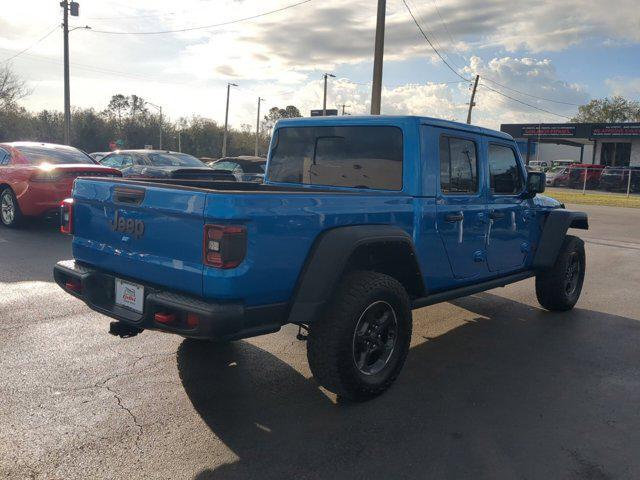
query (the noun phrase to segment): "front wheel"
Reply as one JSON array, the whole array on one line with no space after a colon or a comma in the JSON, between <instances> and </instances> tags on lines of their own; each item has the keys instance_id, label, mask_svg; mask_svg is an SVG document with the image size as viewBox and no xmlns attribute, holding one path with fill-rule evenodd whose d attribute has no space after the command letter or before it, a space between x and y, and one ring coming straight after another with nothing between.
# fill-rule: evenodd
<instances>
[{"instance_id":1,"label":"front wheel","mask_svg":"<svg viewBox=\"0 0 640 480\"><path fill-rule=\"evenodd\" d=\"M18 227L22 219L22 215L16 198L12 190L8 187L0 192L0 220L4 226L12 228Z\"/></svg>"},{"instance_id":2,"label":"front wheel","mask_svg":"<svg viewBox=\"0 0 640 480\"><path fill-rule=\"evenodd\" d=\"M536 294L539 302L545 309L553 311L564 311L572 309L578 301L582 289L585 273L586 261L583 241L578 237L567 235L564 240L555 264L552 269L536 274Z\"/></svg>"},{"instance_id":3,"label":"front wheel","mask_svg":"<svg viewBox=\"0 0 640 480\"><path fill-rule=\"evenodd\" d=\"M307 355L312 374L321 385L340 396L357 401L364 401L383 393L397 378L408 353L412 328L410 301L404 288L398 281L387 275L366 271L358 271L347 275L340 285L325 314L310 325L307 349Z\"/></svg>"}]
</instances>

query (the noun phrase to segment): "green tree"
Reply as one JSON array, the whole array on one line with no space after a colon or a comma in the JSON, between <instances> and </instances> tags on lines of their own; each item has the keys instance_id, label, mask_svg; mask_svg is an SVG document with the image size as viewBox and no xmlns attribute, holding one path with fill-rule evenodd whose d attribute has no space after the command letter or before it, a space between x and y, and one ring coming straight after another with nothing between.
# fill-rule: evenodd
<instances>
[{"instance_id":1,"label":"green tree","mask_svg":"<svg viewBox=\"0 0 640 480\"><path fill-rule=\"evenodd\" d=\"M276 122L281 119L286 118L297 118L302 116L298 108L292 105L288 105L284 109L277 107L272 107L264 117L262 128L264 130L271 132Z\"/></svg>"},{"instance_id":2,"label":"green tree","mask_svg":"<svg viewBox=\"0 0 640 480\"><path fill-rule=\"evenodd\" d=\"M578 114L571 121L578 123L615 123L640 121L640 102L629 100L621 96L614 96L601 99L591 100L588 104L578 107Z\"/></svg>"}]
</instances>

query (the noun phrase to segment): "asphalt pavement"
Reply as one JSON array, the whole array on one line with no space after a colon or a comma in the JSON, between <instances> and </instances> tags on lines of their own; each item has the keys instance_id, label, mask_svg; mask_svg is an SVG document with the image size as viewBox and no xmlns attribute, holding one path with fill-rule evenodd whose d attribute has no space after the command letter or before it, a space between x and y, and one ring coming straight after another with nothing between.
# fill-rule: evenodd
<instances>
[{"instance_id":1,"label":"asphalt pavement","mask_svg":"<svg viewBox=\"0 0 640 480\"><path fill-rule=\"evenodd\" d=\"M55 226L41 223L20 231L0 230L0 478L84 479L88 478L165 479L408 479L638 479L640 470L640 209L578 206L590 214L591 230L578 233L587 241L587 276L581 300L573 311L561 314L545 312L536 302L532 279L503 288L415 311L413 345L404 369L395 385L383 396L364 404L344 403L317 386L307 369L305 344L295 339L296 328L286 327L279 333L223 346L148 331L127 340L107 335L109 320L64 293L52 282L51 271L56 260L71 258L69 239L57 233Z\"/></svg>"}]
</instances>

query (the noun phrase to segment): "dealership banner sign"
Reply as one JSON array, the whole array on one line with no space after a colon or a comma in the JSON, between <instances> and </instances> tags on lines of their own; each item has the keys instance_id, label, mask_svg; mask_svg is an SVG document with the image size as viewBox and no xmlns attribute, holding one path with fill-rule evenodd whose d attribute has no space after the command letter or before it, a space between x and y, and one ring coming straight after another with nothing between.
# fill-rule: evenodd
<instances>
[{"instance_id":1,"label":"dealership banner sign","mask_svg":"<svg viewBox=\"0 0 640 480\"><path fill-rule=\"evenodd\" d=\"M566 125L560 124L556 125L542 124L543 125L531 126L523 126L521 133L522 137L574 137L576 134L576 127L572 125Z\"/></svg>"},{"instance_id":2,"label":"dealership banner sign","mask_svg":"<svg viewBox=\"0 0 640 480\"><path fill-rule=\"evenodd\" d=\"M634 124L607 124L601 125L593 126L591 133L591 138L614 137L640 137L640 125Z\"/></svg>"}]
</instances>

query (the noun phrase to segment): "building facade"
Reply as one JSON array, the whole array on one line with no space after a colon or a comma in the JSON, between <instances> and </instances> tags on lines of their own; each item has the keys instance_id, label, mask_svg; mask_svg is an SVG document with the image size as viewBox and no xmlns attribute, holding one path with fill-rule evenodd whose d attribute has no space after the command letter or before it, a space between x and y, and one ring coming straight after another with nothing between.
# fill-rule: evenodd
<instances>
[{"instance_id":1,"label":"building facade","mask_svg":"<svg viewBox=\"0 0 640 480\"><path fill-rule=\"evenodd\" d=\"M640 123L582 123L548 124L501 124L501 131L512 135L519 145L521 152L528 162L532 160L540 160L549 161L563 159L570 159L583 163L622 167L636 166L640 167Z\"/></svg>"}]
</instances>

